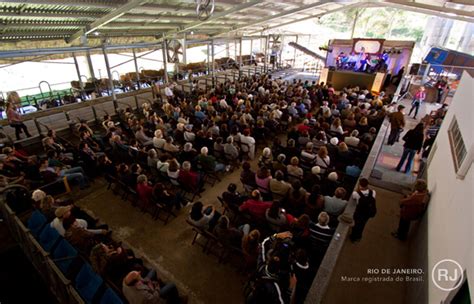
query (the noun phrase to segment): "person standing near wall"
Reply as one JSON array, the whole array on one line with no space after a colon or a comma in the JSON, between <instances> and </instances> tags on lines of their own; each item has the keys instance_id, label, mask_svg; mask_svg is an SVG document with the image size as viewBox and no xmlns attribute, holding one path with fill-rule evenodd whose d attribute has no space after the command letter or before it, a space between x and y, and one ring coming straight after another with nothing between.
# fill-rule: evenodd
<instances>
[{"instance_id":1,"label":"person standing near wall","mask_svg":"<svg viewBox=\"0 0 474 304\"><path fill-rule=\"evenodd\" d=\"M407 239L411 221L420 219L423 215L427 207L429 200L430 196L428 190L426 181L422 179L418 179L415 183L414 187L414 191L410 194L403 197L400 202L400 216L399 225L397 231L391 233L393 237L403 241Z\"/></svg>"},{"instance_id":2,"label":"person standing near wall","mask_svg":"<svg viewBox=\"0 0 474 304\"><path fill-rule=\"evenodd\" d=\"M415 128L408 131L403 138L405 142L402 156L396 168L397 171L400 171L406 160L406 162L404 173L410 173L414 158L415 154L420 152L423 146L424 134L424 123L418 123Z\"/></svg>"},{"instance_id":3,"label":"person standing near wall","mask_svg":"<svg viewBox=\"0 0 474 304\"><path fill-rule=\"evenodd\" d=\"M419 108L422 102L425 100L426 96L425 88L422 86L421 86L416 93L412 102L412 106L409 112L409 117L413 111L414 109L415 111L415 112L413 117L415 120L419 110Z\"/></svg>"},{"instance_id":4,"label":"person standing near wall","mask_svg":"<svg viewBox=\"0 0 474 304\"><path fill-rule=\"evenodd\" d=\"M403 130L403 128L405 125L405 119L404 115L403 110L406 107L402 105L398 105L397 112L392 113L389 117L391 126L391 130L389 136L387 144L389 145L393 145L396 141L398 141L400 134Z\"/></svg>"}]
</instances>

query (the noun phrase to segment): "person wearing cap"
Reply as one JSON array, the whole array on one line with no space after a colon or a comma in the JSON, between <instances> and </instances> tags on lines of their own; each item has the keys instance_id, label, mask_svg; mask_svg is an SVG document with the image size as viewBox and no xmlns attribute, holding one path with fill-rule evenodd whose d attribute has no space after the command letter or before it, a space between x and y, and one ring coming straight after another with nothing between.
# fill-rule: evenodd
<instances>
[{"instance_id":1,"label":"person wearing cap","mask_svg":"<svg viewBox=\"0 0 474 304\"><path fill-rule=\"evenodd\" d=\"M175 284L171 283L165 284L158 279L154 270L150 270L144 279L138 271L133 271L127 274L124 279L122 285L122 290L125 297L130 304L150 304L154 303L158 304L165 303L176 304L183 303L187 303L187 297L180 297Z\"/></svg>"},{"instance_id":2,"label":"person wearing cap","mask_svg":"<svg viewBox=\"0 0 474 304\"><path fill-rule=\"evenodd\" d=\"M400 134L405 126L405 119L403 109L406 107L400 104L397 108L397 112L395 112L389 115L390 124L391 126L391 130L388 139L387 145L392 145L396 142L398 142Z\"/></svg>"},{"instance_id":3,"label":"person wearing cap","mask_svg":"<svg viewBox=\"0 0 474 304\"><path fill-rule=\"evenodd\" d=\"M55 214L56 218L50 223L51 228L52 228L56 229L59 234L64 237L66 231L63 225L63 220L71 216L71 212L72 206L61 206L63 207L58 207L55 212ZM77 223L78 226L84 228L86 230L88 225L86 221L82 219L76 219ZM101 229L98 233L102 233Z\"/></svg>"}]
</instances>

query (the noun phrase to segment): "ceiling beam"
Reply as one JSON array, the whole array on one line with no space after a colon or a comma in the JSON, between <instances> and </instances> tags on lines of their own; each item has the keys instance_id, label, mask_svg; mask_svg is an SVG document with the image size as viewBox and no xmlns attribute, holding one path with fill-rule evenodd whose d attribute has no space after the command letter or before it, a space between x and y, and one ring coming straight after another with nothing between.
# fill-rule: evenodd
<instances>
[{"instance_id":1,"label":"ceiling beam","mask_svg":"<svg viewBox=\"0 0 474 304\"><path fill-rule=\"evenodd\" d=\"M165 15L141 14L129 13L124 15L117 19L120 20L149 20L153 21L158 20L165 20L196 21L197 19L196 13L195 11L193 15ZM252 19L233 19L232 21L234 22L243 23L255 21Z\"/></svg>"},{"instance_id":2,"label":"ceiling beam","mask_svg":"<svg viewBox=\"0 0 474 304\"><path fill-rule=\"evenodd\" d=\"M448 3L459 4L468 5L472 5L470 6L474 5L474 4L472 0L449 0L444 2L446 3L444 4Z\"/></svg>"},{"instance_id":3,"label":"ceiling beam","mask_svg":"<svg viewBox=\"0 0 474 304\"><path fill-rule=\"evenodd\" d=\"M103 13L81 12L66 12L62 11L40 12L41 11L35 12L30 11L28 12L23 12L19 13L11 11L13 12L0 12L0 18L4 17L27 18L38 18L36 17L45 18L55 18L53 19L61 18L65 18L86 19L90 20L92 19L99 18L104 15Z\"/></svg>"},{"instance_id":4,"label":"ceiling beam","mask_svg":"<svg viewBox=\"0 0 474 304\"><path fill-rule=\"evenodd\" d=\"M465 10L455 9L439 6L415 2L409 1L411 2L396 0L385 0L382 2L387 3L391 3L401 5L408 6L425 10L430 10L437 13L446 14L454 14L463 17L469 17L474 18L474 12L472 12ZM473 4L474 2L471 0L471 4Z\"/></svg>"},{"instance_id":5,"label":"ceiling beam","mask_svg":"<svg viewBox=\"0 0 474 304\"><path fill-rule=\"evenodd\" d=\"M12 3L23 4L27 1L27 4L50 5L57 5L73 7L86 7L102 9L107 9L116 8L126 3L126 0L120 0L104 2L105 1L88 1L82 2L75 0L30 0L26 1L22 0L6 0L0 2L8 3Z\"/></svg>"},{"instance_id":6,"label":"ceiling beam","mask_svg":"<svg viewBox=\"0 0 474 304\"><path fill-rule=\"evenodd\" d=\"M190 24L177 31L173 31L166 33L167 36L179 33L185 32L192 29L199 27L202 25L212 22L219 18L221 18L239 11L247 9L264 2L263 0L253 0L246 2L235 6L225 11L213 14L208 20L196 22Z\"/></svg>"},{"instance_id":7,"label":"ceiling beam","mask_svg":"<svg viewBox=\"0 0 474 304\"><path fill-rule=\"evenodd\" d=\"M366 5L366 3L362 2L359 2L348 5L344 5L340 7L331 10L327 10L321 13L316 14L287 22L279 24L272 26L266 27L261 30L255 31L248 33L250 35L258 33L272 29L281 27L295 23L303 21L320 17L324 16L324 15L353 8L361 7Z\"/></svg>"},{"instance_id":8,"label":"ceiling beam","mask_svg":"<svg viewBox=\"0 0 474 304\"><path fill-rule=\"evenodd\" d=\"M96 20L87 26L85 30L80 30L72 35L67 39L67 43L70 43L74 41L84 35L86 35L98 29L102 26L113 21L128 12L132 9L136 7L145 4L151 0L129 0L126 4L121 6L113 11L107 14Z\"/></svg>"},{"instance_id":9,"label":"ceiling beam","mask_svg":"<svg viewBox=\"0 0 474 304\"><path fill-rule=\"evenodd\" d=\"M289 10L287 10L279 14L274 15L264 18L262 18L256 21L247 24L242 26L234 27L231 32L239 30L248 27L263 23L271 20L280 18L288 16L293 14L320 6L328 3L332 3L334 1L326 0L322 0L318 2L306 5L300 6L297 8ZM217 34L220 35L224 34L224 32Z\"/></svg>"},{"instance_id":10,"label":"ceiling beam","mask_svg":"<svg viewBox=\"0 0 474 304\"><path fill-rule=\"evenodd\" d=\"M401 4L390 2L368 2L366 7L391 7L404 10L430 15L451 19L457 20L474 23L474 18L472 18L461 16L457 16L451 13L445 13L441 11L434 11L430 9L424 9L412 6L409 3Z\"/></svg>"}]
</instances>

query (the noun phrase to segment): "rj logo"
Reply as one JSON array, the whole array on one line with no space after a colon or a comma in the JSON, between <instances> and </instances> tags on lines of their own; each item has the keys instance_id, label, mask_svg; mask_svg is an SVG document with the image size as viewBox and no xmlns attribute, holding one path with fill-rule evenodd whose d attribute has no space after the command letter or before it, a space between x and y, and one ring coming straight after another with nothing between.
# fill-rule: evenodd
<instances>
[{"instance_id":1,"label":"rj logo","mask_svg":"<svg viewBox=\"0 0 474 304\"><path fill-rule=\"evenodd\" d=\"M433 267L432 274L432 280L435 285L440 289L444 291L450 291L458 288L462 284L463 280L463 270L460 264L453 260L449 259L445 259L440 261Z\"/></svg>"},{"instance_id":2,"label":"rj logo","mask_svg":"<svg viewBox=\"0 0 474 304\"><path fill-rule=\"evenodd\" d=\"M449 276L449 272L448 269L438 269L438 281L446 281L444 282L450 281L455 282L458 278L458 268L454 269L454 272L452 276Z\"/></svg>"}]
</instances>

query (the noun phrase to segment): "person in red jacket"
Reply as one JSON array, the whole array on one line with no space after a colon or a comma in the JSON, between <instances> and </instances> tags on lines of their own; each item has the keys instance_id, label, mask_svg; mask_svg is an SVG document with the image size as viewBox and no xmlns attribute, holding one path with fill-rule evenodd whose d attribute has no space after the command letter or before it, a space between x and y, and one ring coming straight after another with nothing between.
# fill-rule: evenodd
<instances>
[{"instance_id":1,"label":"person in red jacket","mask_svg":"<svg viewBox=\"0 0 474 304\"><path fill-rule=\"evenodd\" d=\"M150 184L149 186L148 180L146 176L142 174L137 177L137 186L136 188L138 196L140 201L146 205L148 205L149 202L152 196L153 188Z\"/></svg>"},{"instance_id":2,"label":"person in red jacket","mask_svg":"<svg viewBox=\"0 0 474 304\"><path fill-rule=\"evenodd\" d=\"M272 204L272 202L268 202L262 201L262 198L260 193L258 190L254 190L251 195L251 198L244 202L239 208L240 212L245 212L249 214L253 217L260 220L265 220L265 216L266 210L270 208Z\"/></svg>"}]
</instances>

